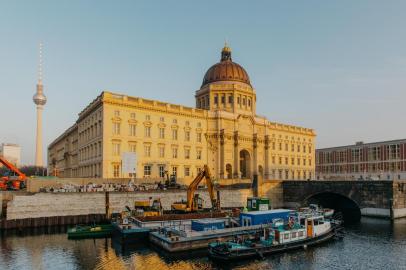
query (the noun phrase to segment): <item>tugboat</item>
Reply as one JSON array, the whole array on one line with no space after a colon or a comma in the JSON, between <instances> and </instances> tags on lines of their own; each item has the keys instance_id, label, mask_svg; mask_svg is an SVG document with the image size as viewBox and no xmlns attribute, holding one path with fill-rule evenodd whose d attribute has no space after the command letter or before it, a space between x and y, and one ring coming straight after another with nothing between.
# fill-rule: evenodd
<instances>
[{"instance_id":1,"label":"tugboat","mask_svg":"<svg viewBox=\"0 0 406 270\"><path fill-rule=\"evenodd\" d=\"M325 242L333 238L338 232L336 223L324 218L324 212L320 211L316 212L309 212L295 212L290 215L287 223L282 219L275 219L269 224L265 225L262 231L245 239L236 237L234 240L225 242L217 241L209 244L209 255L211 259L219 261L228 261L258 257L263 257L267 255L279 252L284 252L295 249L301 248L305 248Z\"/></svg>"}]
</instances>

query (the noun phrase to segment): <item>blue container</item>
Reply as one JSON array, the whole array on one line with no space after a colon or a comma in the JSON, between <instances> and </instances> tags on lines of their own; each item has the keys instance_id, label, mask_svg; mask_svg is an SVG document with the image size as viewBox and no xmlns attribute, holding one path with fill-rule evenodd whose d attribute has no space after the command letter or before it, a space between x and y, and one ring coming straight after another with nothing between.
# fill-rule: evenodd
<instances>
[{"instance_id":1,"label":"blue container","mask_svg":"<svg viewBox=\"0 0 406 270\"><path fill-rule=\"evenodd\" d=\"M204 219L200 220L192 220L191 227L192 230L197 231L208 231L220 229L224 229L225 228L225 224L224 220L223 220Z\"/></svg>"},{"instance_id":2,"label":"blue container","mask_svg":"<svg viewBox=\"0 0 406 270\"><path fill-rule=\"evenodd\" d=\"M281 218L285 220L286 221L288 221L289 215L294 211L286 209L272 209L274 210L262 211L253 211L245 213L240 213L240 225L243 226L247 226L265 224L271 223L273 219L277 218Z\"/></svg>"}]
</instances>

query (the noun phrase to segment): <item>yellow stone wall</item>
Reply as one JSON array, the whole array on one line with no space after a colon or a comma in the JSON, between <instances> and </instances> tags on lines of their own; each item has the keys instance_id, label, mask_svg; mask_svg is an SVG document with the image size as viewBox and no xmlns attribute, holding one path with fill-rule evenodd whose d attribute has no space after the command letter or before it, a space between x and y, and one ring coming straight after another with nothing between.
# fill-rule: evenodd
<instances>
[{"instance_id":1,"label":"yellow stone wall","mask_svg":"<svg viewBox=\"0 0 406 270\"><path fill-rule=\"evenodd\" d=\"M314 159L315 133L310 129L270 122L266 118L255 116L255 111L242 114L216 108L209 110L204 110L107 92L103 92L80 113L77 123L53 142L48 149L48 164L50 172L57 171L60 177L81 177L126 178L131 176L121 173L121 153L135 151L137 155L137 178L148 178L154 181L159 180L159 165L163 166L171 173L176 166L178 178L192 179L204 164L208 164L216 178L252 178L254 174L260 174L266 179L305 179L314 177L315 164ZM150 175L145 176L143 168L147 165L151 165ZM246 153L247 158L241 163L241 152ZM245 174L240 172L244 163L247 168ZM172 130L177 130L177 139L173 138ZM197 158L197 150L201 150L201 158ZM160 129L164 129L164 138L160 134ZM177 149L177 157L174 157L173 149ZM163 157L160 152L160 148L164 148ZM198 132L202 141L198 141ZM187 169L190 175L185 175ZM189 141L186 137L189 132Z\"/></svg>"}]
</instances>

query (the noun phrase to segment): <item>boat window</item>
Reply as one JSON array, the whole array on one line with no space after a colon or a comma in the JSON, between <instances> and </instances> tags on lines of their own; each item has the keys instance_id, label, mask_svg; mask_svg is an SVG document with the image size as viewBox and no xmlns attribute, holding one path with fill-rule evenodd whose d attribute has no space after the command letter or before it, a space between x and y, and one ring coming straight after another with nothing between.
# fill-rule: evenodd
<instances>
[{"instance_id":1,"label":"boat window","mask_svg":"<svg viewBox=\"0 0 406 270\"><path fill-rule=\"evenodd\" d=\"M289 239L289 234L287 233L284 234L284 239L287 240L285 239Z\"/></svg>"},{"instance_id":2,"label":"boat window","mask_svg":"<svg viewBox=\"0 0 406 270\"><path fill-rule=\"evenodd\" d=\"M319 225L319 220L315 219L317 220L314 220L314 225L316 225L314 226Z\"/></svg>"},{"instance_id":3,"label":"boat window","mask_svg":"<svg viewBox=\"0 0 406 270\"><path fill-rule=\"evenodd\" d=\"M298 237L303 237L303 233L304 235L303 231L299 231L298 233Z\"/></svg>"},{"instance_id":4,"label":"boat window","mask_svg":"<svg viewBox=\"0 0 406 270\"><path fill-rule=\"evenodd\" d=\"M297 234L297 232L292 232L291 237L292 238L296 238Z\"/></svg>"},{"instance_id":5,"label":"boat window","mask_svg":"<svg viewBox=\"0 0 406 270\"><path fill-rule=\"evenodd\" d=\"M300 221L300 225L304 226L305 224L305 219L301 219Z\"/></svg>"}]
</instances>

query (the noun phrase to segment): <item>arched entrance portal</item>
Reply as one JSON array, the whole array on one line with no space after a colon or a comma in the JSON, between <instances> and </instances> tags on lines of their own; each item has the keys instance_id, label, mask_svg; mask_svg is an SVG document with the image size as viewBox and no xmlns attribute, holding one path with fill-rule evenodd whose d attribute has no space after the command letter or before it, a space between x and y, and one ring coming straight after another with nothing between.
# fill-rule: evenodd
<instances>
[{"instance_id":1,"label":"arched entrance portal","mask_svg":"<svg viewBox=\"0 0 406 270\"><path fill-rule=\"evenodd\" d=\"M334 209L336 213L341 213L346 224L350 223L348 224L354 223L359 221L361 217L361 212L359 207L357 203L351 199L343 195L332 192L322 192L313 195L309 197L304 201L304 205L307 205L313 203L321 206L325 208L330 208Z\"/></svg>"},{"instance_id":2,"label":"arched entrance portal","mask_svg":"<svg viewBox=\"0 0 406 270\"><path fill-rule=\"evenodd\" d=\"M251 177L250 164L250 155L248 151L244 149L240 151L240 166L241 178L249 178Z\"/></svg>"},{"instance_id":3,"label":"arched entrance portal","mask_svg":"<svg viewBox=\"0 0 406 270\"><path fill-rule=\"evenodd\" d=\"M226 173L227 179L231 179L232 177L232 168L231 164L227 164L226 167Z\"/></svg>"}]
</instances>

